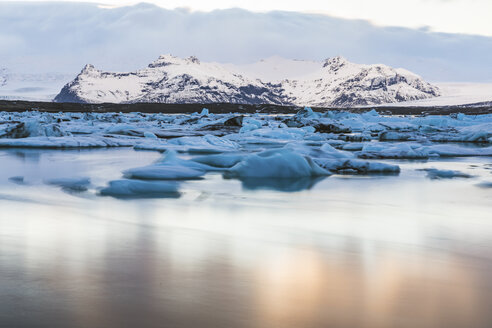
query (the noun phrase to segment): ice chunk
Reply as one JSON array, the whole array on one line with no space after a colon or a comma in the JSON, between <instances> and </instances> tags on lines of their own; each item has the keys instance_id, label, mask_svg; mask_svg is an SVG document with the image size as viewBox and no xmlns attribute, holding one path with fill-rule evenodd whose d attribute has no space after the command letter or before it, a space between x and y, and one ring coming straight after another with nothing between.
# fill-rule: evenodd
<instances>
[{"instance_id":1,"label":"ice chunk","mask_svg":"<svg viewBox=\"0 0 492 328\"><path fill-rule=\"evenodd\" d=\"M379 140L382 141L403 141L416 140L415 136L412 134L408 133L404 133L392 131L384 131L379 134Z\"/></svg>"},{"instance_id":2,"label":"ice chunk","mask_svg":"<svg viewBox=\"0 0 492 328\"><path fill-rule=\"evenodd\" d=\"M353 154L349 153L351 152L341 151L336 149L332 146L330 144L326 143L327 144L323 144L323 145L320 149L324 154L323 158L324 157L341 158L346 158L353 157Z\"/></svg>"},{"instance_id":3,"label":"ice chunk","mask_svg":"<svg viewBox=\"0 0 492 328\"><path fill-rule=\"evenodd\" d=\"M315 112L309 107L304 107L304 108L300 110L296 113L295 117L299 118L308 119L316 119L320 118L320 114L316 112Z\"/></svg>"},{"instance_id":4,"label":"ice chunk","mask_svg":"<svg viewBox=\"0 0 492 328\"><path fill-rule=\"evenodd\" d=\"M181 147L174 147L174 149L185 152L196 153L220 153L232 151L236 151L239 147L237 143L233 141L221 138L211 135L206 135L202 137L183 137L169 140L168 143L170 145L179 146Z\"/></svg>"},{"instance_id":5,"label":"ice chunk","mask_svg":"<svg viewBox=\"0 0 492 328\"><path fill-rule=\"evenodd\" d=\"M359 151L363 149L364 144L363 143L359 143L353 142L355 143L348 143L343 145L342 148L343 150L350 151Z\"/></svg>"},{"instance_id":6,"label":"ice chunk","mask_svg":"<svg viewBox=\"0 0 492 328\"><path fill-rule=\"evenodd\" d=\"M42 124L35 120L30 119L24 122L20 122L6 128L0 134L0 138L10 138L15 139L19 138L36 137L42 136L53 137L58 137L71 135L70 133L65 131L61 128L59 124Z\"/></svg>"},{"instance_id":7,"label":"ice chunk","mask_svg":"<svg viewBox=\"0 0 492 328\"><path fill-rule=\"evenodd\" d=\"M401 159L420 159L429 158L429 153L419 144L397 143L399 144L375 143L366 143L363 148L361 152L356 152L356 155L361 158L378 158Z\"/></svg>"},{"instance_id":8,"label":"ice chunk","mask_svg":"<svg viewBox=\"0 0 492 328\"><path fill-rule=\"evenodd\" d=\"M141 137L145 134L143 132L139 130L137 126L129 124L115 124L106 129L105 133L112 134L120 135L135 136Z\"/></svg>"},{"instance_id":9,"label":"ice chunk","mask_svg":"<svg viewBox=\"0 0 492 328\"><path fill-rule=\"evenodd\" d=\"M205 171L191 168L183 166L161 165L151 165L148 166L130 169L123 172L125 177L129 178L151 180L175 180L194 179L198 179L202 177L205 173Z\"/></svg>"},{"instance_id":10,"label":"ice chunk","mask_svg":"<svg viewBox=\"0 0 492 328\"><path fill-rule=\"evenodd\" d=\"M180 159L177 155L175 151L167 151L161 160L152 165L130 169L123 172L125 177L137 179L160 180L174 180L197 179L201 178L207 171L213 171L218 169L204 164L189 160Z\"/></svg>"},{"instance_id":11,"label":"ice chunk","mask_svg":"<svg viewBox=\"0 0 492 328\"><path fill-rule=\"evenodd\" d=\"M157 139L157 137L154 133L149 131L145 131L144 133L144 137L146 138L153 139Z\"/></svg>"},{"instance_id":12,"label":"ice chunk","mask_svg":"<svg viewBox=\"0 0 492 328\"><path fill-rule=\"evenodd\" d=\"M192 159L193 161L215 167L222 168L229 168L240 162L246 155L244 154L218 154L216 155L209 155L199 156Z\"/></svg>"},{"instance_id":13,"label":"ice chunk","mask_svg":"<svg viewBox=\"0 0 492 328\"><path fill-rule=\"evenodd\" d=\"M162 165L181 166L190 168L198 170L209 171L213 171L217 169L208 165L189 160L182 159L178 157L175 151L170 150L165 152L163 157L157 161L156 165Z\"/></svg>"},{"instance_id":14,"label":"ice chunk","mask_svg":"<svg viewBox=\"0 0 492 328\"><path fill-rule=\"evenodd\" d=\"M178 185L176 183L164 182L155 182L135 180L115 180L109 182L109 186L103 188L99 191L100 195L106 195L121 198L160 197L171 197L176 198L180 196L178 189Z\"/></svg>"},{"instance_id":15,"label":"ice chunk","mask_svg":"<svg viewBox=\"0 0 492 328\"><path fill-rule=\"evenodd\" d=\"M439 145L426 146L422 148L430 154L434 154L438 155L442 157L450 157L471 156L492 156L492 147L476 147L472 148L470 147L465 147L454 145L449 145L441 144Z\"/></svg>"},{"instance_id":16,"label":"ice chunk","mask_svg":"<svg viewBox=\"0 0 492 328\"><path fill-rule=\"evenodd\" d=\"M321 176L326 176L331 174L319 166L310 157L300 155L288 149L280 149L278 150L271 150L246 156L243 160L224 173L224 177L231 178L295 178Z\"/></svg>"},{"instance_id":17,"label":"ice chunk","mask_svg":"<svg viewBox=\"0 0 492 328\"><path fill-rule=\"evenodd\" d=\"M365 161L354 159L323 159L318 158L314 161L322 167L334 173L345 174L398 174L400 171L400 167L396 165L385 163L369 161Z\"/></svg>"}]
</instances>

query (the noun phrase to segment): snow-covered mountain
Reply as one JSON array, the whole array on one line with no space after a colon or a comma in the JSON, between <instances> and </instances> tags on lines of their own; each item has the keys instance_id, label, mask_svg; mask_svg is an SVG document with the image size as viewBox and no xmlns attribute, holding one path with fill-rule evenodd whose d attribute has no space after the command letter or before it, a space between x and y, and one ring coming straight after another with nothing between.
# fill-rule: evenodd
<instances>
[{"instance_id":1,"label":"snow-covered mountain","mask_svg":"<svg viewBox=\"0 0 492 328\"><path fill-rule=\"evenodd\" d=\"M60 102L78 102L97 103L104 102L123 103L146 102L179 103L211 103L222 102L252 104L276 104L310 106L344 106L367 105L397 102L430 98L439 95L439 89L423 80L418 76L406 70L393 68L383 65L363 65L351 63L342 57L329 58L322 63L271 59L244 67L221 64L200 62L195 56L184 59L164 54L144 69L127 73L113 73L97 70L91 65L86 65L79 75L71 82L66 84L54 100Z\"/></svg>"},{"instance_id":2,"label":"snow-covered mountain","mask_svg":"<svg viewBox=\"0 0 492 328\"><path fill-rule=\"evenodd\" d=\"M423 99L439 96L439 89L435 86L428 83L418 76L404 69L395 69L385 65L363 65L351 63L342 57L338 56L326 60L322 63L322 67L315 72L298 79L287 79L281 83L290 102L295 104L315 106L348 106L381 104Z\"/></svg>"}]
</instances>

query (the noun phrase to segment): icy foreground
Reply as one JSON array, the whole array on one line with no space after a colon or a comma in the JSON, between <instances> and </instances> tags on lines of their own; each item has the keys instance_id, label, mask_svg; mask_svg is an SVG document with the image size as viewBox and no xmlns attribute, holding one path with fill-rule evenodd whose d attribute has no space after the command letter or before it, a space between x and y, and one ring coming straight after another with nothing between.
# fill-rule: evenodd
<instances>
[{"instance_id":1,"label":"icy foreground","mask_svg":"<svg viewBox=\"0 0 492 328\"><path fill-rule=\"evenodd\" d=\"M163 55L143 69L134 72L116 73L99 71L93 65L86 65L76 78L65 86L55 98L56 102L99 103L137 103L141 102L160 103L225 103L248 104L268 104L308 106L333 106L342 107L346 106L367 105L413 101L439 96L440 92L437 87L428 83L418 76L404 69L395 69L385 65L364 65L352 63L339 56L317 63L317 69L307 68L305 72L292 77L279 79L266 79L229 65L201 62L196 57L180 58L169 55ZM268 67L276 64L264 62Z\"/></svg>"},{"instance_id":2,"label":"icy foreground","mask_svg":"<svg viewBox=\"0 0 492 328\"><path fill-rule=\"evenodd\" d=\"M295 115L269 115L211 114L205 109L199 114L186 115L97 113L46 113L34 112L14 113L0 112L0 148L51 148L132 147L136 150L160 151L164 153L161 160L153 164L124 171L122 175L125 179L111 182L109 186L100 190L100 194L120 197L163 196L179 197L179 184L186 180L198 180L211 173L222 174L224 178L241 180L247 186L293 191L309 188L316 179L322 179L334 174L364 175L371 174L398 174L400 170L397 160L422 160L466 156L492 156L492 114L477 116L463 115L414 117L382 116L374 111L359 114L331 111L319 114L306 107ZM88 178L68 178L45 183L72 190L86 190L90 185ZM430 179L472 177L458 172L433 169L427 172Z\"/></svg>"}]
</instances>

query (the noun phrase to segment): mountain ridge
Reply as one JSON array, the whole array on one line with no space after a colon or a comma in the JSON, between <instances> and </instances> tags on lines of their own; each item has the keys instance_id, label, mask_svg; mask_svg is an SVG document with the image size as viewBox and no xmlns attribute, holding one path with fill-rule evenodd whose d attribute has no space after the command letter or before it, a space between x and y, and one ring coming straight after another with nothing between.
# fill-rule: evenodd
<instances>
[{"instance_id":1,"label":"mountain ridge","mask_svg":"<svg viewBox=\"0 0 492 328\"><path fill-rule=\"evenodd\" d=\"M295 78L255 78L254 74L248 73L243 68L225 64L202 62L196 57L181 58L170 55L162 55L145 68L132 72L114 73L97 70L92 64L87 64L76 78L64 86L54 100L58 102L71 102L94 103L104 102L125 103L150 102L175 103L218 103L223 102L251 104L268 104L314 106L348 106L371 105L429 98L439 96L439 89L416 75L403 69L395 69L382 64L372 65L355 64L340 56L329 58L320 63L316 70L315 62L297 61L297 74ZM304 63L308 63L310 68L305 75L301 74ZM282 63L287 70L289 64L289 59ZM275 65L259 61L260 65Z\"/></svg>"}]
</instances>

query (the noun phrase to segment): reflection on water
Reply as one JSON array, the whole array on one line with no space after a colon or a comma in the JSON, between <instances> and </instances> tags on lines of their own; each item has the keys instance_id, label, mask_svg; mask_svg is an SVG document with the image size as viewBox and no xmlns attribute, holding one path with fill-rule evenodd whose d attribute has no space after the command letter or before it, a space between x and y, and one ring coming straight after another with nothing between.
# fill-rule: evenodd
<instances>
[{"instance_id":1,"label":"reflection on water","mask_svg":"<svg viewBox=\"0 0 492 328\"><path fill-rule=\"evenodd\" d=\"M241 180L243 188L249 190L259 190L263 189L268 190L275 190L283 192L295 192L304 190L308 190L314 187L315 184L321 181L327 177L316 177L314 178L310 177L291 179L262 178L242 178Z\"/></svg>"},{"instance_id":2,"label":"reflection on water","mask_svg":"<svg viewBox=\"0 0 492 328\"><path fill-rule=\"evenodd\" d=\"M18 158L0 153L3 169L0 174L0 327L376 327L489 327L492 320L490 309L492 302L492 224L490 216L491 189L477 188L478 179L432 181L425 178L425 172L418 171L425 163L403 163L401 176L355 177L331 176L300 192L283 193L273 190L243 191L244 184L235 180L224 180L218 173L201 180L182 183L181 199L153 199L123 200L97 196L89 192L73 195L43 183L44 179L66 176L70 173L90 177L93 184L103 186L107 181L120 178L123 169L151 163L159 154L126 150L106 150L82 153L50 152L41 155L39 161L21 164ZM467 159L462 162L435 162L428 166L464 170L471 163L478 164L474 175L481 175L484 164L477 159ZM11 176L25 176L30 185L18 185L8 181Z\"/></svg>"}]
</instances>

